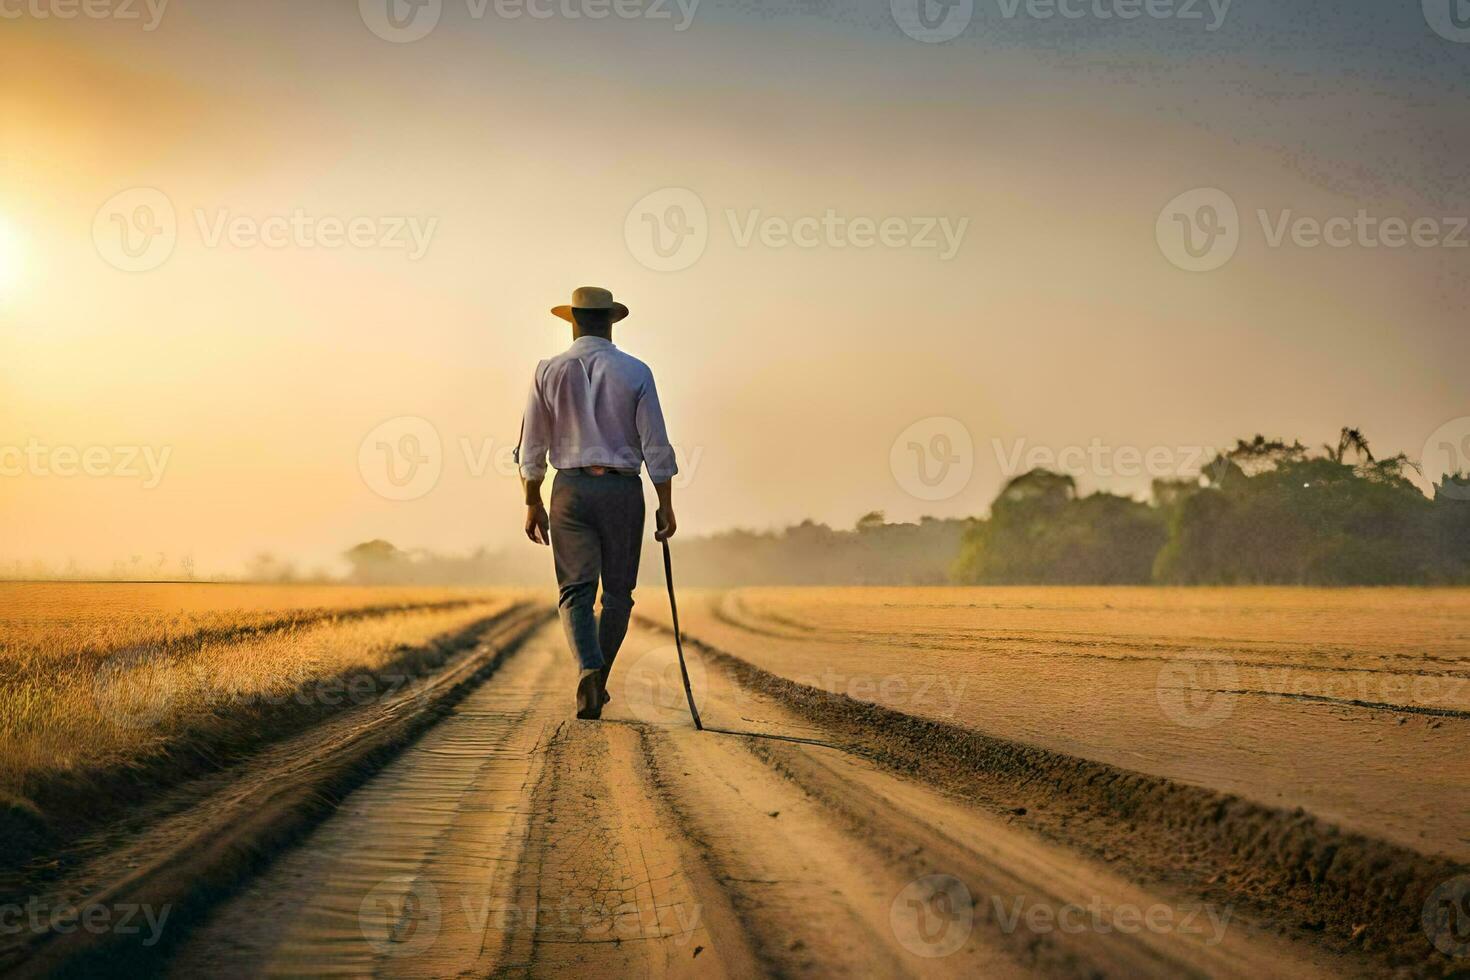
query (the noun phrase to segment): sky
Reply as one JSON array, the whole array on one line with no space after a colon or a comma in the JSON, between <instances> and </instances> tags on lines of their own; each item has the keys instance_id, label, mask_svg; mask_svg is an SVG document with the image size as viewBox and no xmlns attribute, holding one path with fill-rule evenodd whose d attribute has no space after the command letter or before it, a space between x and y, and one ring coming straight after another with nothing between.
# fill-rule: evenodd
<instances>
[{"instance_id":1,"label":"sky","mask_svg":"<svg viewBox=\"0 0 1470 980\"><path fill-rule=\"evenodd\" d=\"M443 551L522 547L520 493L509 457L534 364L568 344L568 329L547 312L582 284L605 285L633 310L613 339L653 368L683 471L675 486L682 535L811 519L846 527L871 509L897 520L982 514L1004 481L1035 464L1071 471L1082 488L1145 495L1153 476L1190 476L1212 449L1261 432L1320 444L1357 425L1381 455L1470 453L1470 230L1470 24L1444 3L1145 0L810 0L378 0L295 1L0 0L0 563L177 569L227 575L264 550L315 568L368 537Z\"/></svg>"}]
</instances>

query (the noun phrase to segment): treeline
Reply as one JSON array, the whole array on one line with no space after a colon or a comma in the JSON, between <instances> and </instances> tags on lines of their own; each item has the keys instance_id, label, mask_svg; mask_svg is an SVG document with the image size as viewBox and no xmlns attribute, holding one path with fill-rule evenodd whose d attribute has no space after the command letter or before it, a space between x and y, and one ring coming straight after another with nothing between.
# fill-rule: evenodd
<instances>
[{"instance_id":1,"label":"treeline","mask_svg":"<svg viewBox=\"0 0 1470 980\"><path fill-rule=\"evenodd\" d=\"M425 549L402 550L381 538L355 545L342 555L351 568L347 580L358 584L444 586L457 585L518 586L544 584L550 577L550 559L539 550L519 555L509 552L480 548L463 555L434 553Z\"/></svg>"},{"instance_id":2,"label":"treeline","mask_svg":"<svg viewBox=\"0 0 1470 980\"><path fill-rule=\"evenodd\" d=\"M1113 584L1266 584L1353 585L1470 583L1470 478L1443 480L1428 498L1406 475L1414 466L1404 455L1377 460L1360 433L1344 428L1337 445L1310 450L1300 443L1256 437L1209 461L1198 479L1155 480L1148 502L1103 492L1080 496L1071 475L1033 469L1007 483L984 518L888 523L881 512L866 514L849 530L810 521L774 531L736 530L702 537L680 536L673 541L677 582L692 587L759 585ZM542 549L526 546L454 556L400 550L385 541L371 541L347 552L352 581L377 583L547 585L552 581L550 556ZM662 585L662 557L650 534L641 569L645 586Z\"/></svg>"},{"instance_id":3,"label":"treeline","mask_svg":"<svg viewBox=\"0 0 1470 980\"><path fill-rule=\"evenodd\" d=\"M1079 497L1072 477L1038 469L1012 479L993 503L990 517L976 522L963 538L952 576L961 583L1142 584L1276 584L1337 585L1436 584L1470 582L1470 479L1445 478L1428 498L1405 475L1413 465L1404 455L1376 460L1360 432L1344 428L1338 444L1311 451L1301 444L1257 437L1210 461L1198 480L1155 480L1149 503L1105 493Z\"/></svg>"},{"instance_id":4,"label":"treeline","mask_svg":"<svg viewBox=\"0 0 1470 980\"><path fill-rule=\"evenodd\" d=\"M925 518L916 524L888 524L880 511L863 516L852 530L840 530L810 521L773 532L737 530L702 537L680 536L672 541L679 586L712 587L747 585L907 585L945 584L969 521ZM421 550L404 552L385 540L364 542L343 555L351 567L350 581L367 584L419 584L552 585L552 560L546 550L528 544L505 551L480 550L464 556L443 555ZM642 558L640 579L644 586L660 587L663 580L661 549L649 535Z\"/></svg>"},{"instance_id":5,"label":"treeline","mask_svg":"<svg viewBox=\"0 0 1470 980\"><path fill-rule=\"evenodd\" d=\"M859 519L853 530L840 530L810 520L778 531L760 532L737 530L704 537L673 540L678 585L714 587L733 585L935 585L949 582L950 565L972 521L924 518L917 524L887 523L882 512L872 512ZM661 553L648 549L642 558L643 581L662 582Z\"/></svg>"}]
</instances>

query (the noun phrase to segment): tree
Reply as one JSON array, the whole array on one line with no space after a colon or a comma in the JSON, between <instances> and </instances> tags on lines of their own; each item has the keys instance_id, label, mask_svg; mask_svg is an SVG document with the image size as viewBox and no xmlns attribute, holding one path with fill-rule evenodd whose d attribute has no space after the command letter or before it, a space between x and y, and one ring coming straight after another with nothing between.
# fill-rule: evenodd
<instances>
[{"instance_id":1,"label":"tree","mask_svg":"<svg viewBox=\"0 0 1470 980\"><path fill-rule=\"evenodd\" d=\"M1072 477L1038 469L1011 480L994 500L990 517L975 524L963 539L952 577L961 582L1012 583L1322 584L1327 586L1470 581L1470 479L1445 480L1430 501L1406 475L1415 465L1403 455L1377 459L1361 430L1344 426L1336 443L1311 452L1299 442L1256 436L1215 457L1198 480L1155 480L1151 505L1108 494L1077 498Z\"/></svg>"},{"instance_id":2,"label":"tree","mask_svg":"<svg viewBox=\"0 0 1470 980\"><path fill-rule=\"evenodd\" d=\"M359 544L343 553L343 557L352 565L351 577L355 580L368 582L392 579L396 570L407 563L409 557L385 539L374 539Z\"/></svg>"},{"instance_id":3,"label":"tree","mask_svg":"<svg viewBox=\"0 0 1470 980\"><path fill-rule=\"evenodd\" d=\"M952 575L959 582L1003 584L1040 583L1071 584L1127 584L1149 582L1155 556L1165 541L1165 522L1161 512L1129 498L1102 492L1078 499L1073 477L1038 468L1010 480L993 504L990 518L976 523L965 535Z\"/></svg>"}]
</instances>

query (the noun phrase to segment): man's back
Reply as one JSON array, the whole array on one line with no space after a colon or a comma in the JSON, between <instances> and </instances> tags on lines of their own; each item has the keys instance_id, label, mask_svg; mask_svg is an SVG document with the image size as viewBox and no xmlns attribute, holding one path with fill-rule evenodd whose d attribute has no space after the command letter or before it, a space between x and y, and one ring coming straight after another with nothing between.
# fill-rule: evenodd
<instances>
[{"instance_id":1,"label":"man's back","mask_svg":"<svg viewBox=\"0 0 1470 980\"><path fill-rule=\"evenodd\" d=\"M524 419L520 454L521 474L530 480L544 475L546 455L558 470L599 465L636 470L646 461L652 481L665 482L678 471L669 443L652 373L645 363L615 347L609 339L582 335L567 350L538 364Z\"/></svg>"}]
</instances>

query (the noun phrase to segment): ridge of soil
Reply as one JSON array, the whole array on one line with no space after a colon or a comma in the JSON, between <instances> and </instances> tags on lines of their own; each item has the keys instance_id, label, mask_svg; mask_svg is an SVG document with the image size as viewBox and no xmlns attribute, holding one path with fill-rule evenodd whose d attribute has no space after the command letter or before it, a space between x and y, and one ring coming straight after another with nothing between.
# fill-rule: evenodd
<instances>
[{"instance_id":1,"label":"ridge of soil","mask_svg":"<svg viewBox=\"0 0 1470 980\"><path fill-rule=\"evenodd\" d=\"M730 673L747 691L772 698L836 736L849 738L873 760L970 801L1013 815L1044 835L1123 869L1139 881L1170 883L1217 902L1238 904L1282 934L1315 938L1331 950L1364 952L1383 965L1426 976L1448 976L1461 966L1434 948L1422 927L1425 904L1434 890L1470 869L1451 860L1343 830L1303 810L1274 808L1230 794L1037 747L947 722L918 717L788 680L684 633L684 642ZM668 635L672 632L665 624L639 616L640 626Z\"/></svg>"}]
</instances>

